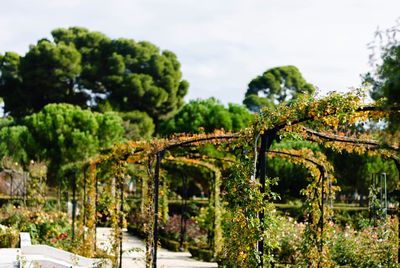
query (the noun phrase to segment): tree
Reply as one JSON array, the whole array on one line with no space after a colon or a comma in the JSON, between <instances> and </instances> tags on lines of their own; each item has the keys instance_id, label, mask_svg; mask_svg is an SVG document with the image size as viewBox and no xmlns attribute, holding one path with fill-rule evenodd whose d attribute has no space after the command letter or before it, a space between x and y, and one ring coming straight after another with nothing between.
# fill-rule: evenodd
<instances>
[{"instance_id":1,"label":"tree","mask_svg":"<svg viewBox=\"0 0 400 268\"><path fill-rule=\"evenodd\" d=\"M373 50L370 56L370 65L373 66L373 70L363 76L364 82L372 85L370 94L373 99L377 100L385 97L388 105L400 105L400 70L399 66L400 62L400 41L398 38L398 34L400 26L398 23L394 26L383 30L376 31L374 40L369 43L368 47ZM381 59L381 61L377 61L377 57Z\"/></svg>"},{"instance_id":2,"label":"tree","mask_svg":"<svg viewBox=\"0 0 400 268\"><path fill-rule=\"evenodd\" d=\"M364 78L365 81L372 82L373 88L372 86L371 97L376 100L377 100L385 96L388 104L393 105L399 105L400 103L400 44L396 44L386 48L382 56L382 64L378 66L375 77L368 73Z\"/></svg>"},{"instance_id":3,"label":"tree","mask_svg":"<svg viewBox=\"0 0 400 268\"><path fill-rule=\"evenodd\" d=\"M3 100L4 104L4 111L7 112L11 111L15 107L19 107L19 109L25 109L22 107L22 103L26 103L26 95L21 95L22 80L19 69L20 67L20 57L18 54L11 52L7 52L4 56L0 55L0 94Z\"/></svg>"},{"instance_id":4,"label":"tree","mask_svg":"<svg viewBox=\"0 0 400 268\"><path fill-rule=\"evenodd\" d=\"M80 62L81 57L78 51L72 46L63 43L55 44L47 40L42 39L36 45L31 47L27 54L23 58L14 53L7 53L1 62L0 68L1 72L1 76L0 93L4 99L5 105L5 112L9 112L14 116L21 116L40 111L46 104L64 102L85 106L88 98L87 94L75 90L75 81L79 74L81 69Z\"/></svg>"},{"instance_id":5,"label":"tree","mask_svg":"<svg viewBox=\"0 0 400 268\"><path fill-rule=\"evenodd\" d=\"M7 157L20 164L24 166L28 166L30 159L30 153L37 150L37 146L30 132L26 126L22 126L18 125L14 126L10 125L9 126L5 126L0 129L0 159L3 159L3 157Z\"/></svg>"},{"instance_id":6,"label":"tree","mask_svg":"<svg viewBox=\"0 0 400 268\"><path fill-rule=\"evenodd\" d=\"M280 198L284 201L287 201L291 199L302 198L301 191L303 189L307 186L309 177L308 170L304 166L296 164L283 158L277 157L269 158L267 162L267 175L271 178L279 178L279 183L272 187L273 191L279 194ZM293 150L291 149L299 150L307 148L315 152L320 152L321 150L318 145L313 144L309 142L296 140L284 139L278 143L274 143L270 150Z\"/></svg>"},{"instance_id":7,"label":"tree","mask_svg":"<svg viewBox=\"0 0 400 268\"><path fill-rule=\"evenodd\" d=\"M398 32L400 27L399 23L395 26L382 31L377 31L375 34L375 39L371 43L374 53L370 57L370 62L374 67L372 71L364 75L363 76L364 83L372 85L370 93L371 97L375 100L385 98L385 104L389 106L396 106L400 105L400 41L398 38ZM399 113L392 115L389 121L389 129L393 133L400 129L400 118ZM377 54L381 61L376 62ZM400 133L398 131L396 140L400 137ZM379 53L376 53L376 48Z\"/></svg>"},{"instance_id":8,"label":"tree","mask_svg":"<svg viewBox=\"0 0 400 268\"><path fill-rule=\"evenodd\" d=\"M28 116L23 120L23 124L28 128L32 136L39 146L38 150L32 153L32 158L46 160L49 164L49 174L56 177L62 166L84 160L96 154L102 149L108 148L113 144L121 140L124 131L121 118L114 113L108 113L102 114L85 110L69 104L48 104L43 110L38 113Z\"/></svg>"},{"instance_id":9,"label":"tree","mask_svg":"<svg viewBox=\"0 0 400 268\"><path fill-rule=\"evenodd\" d=\"M228 106L228 111L229 111L232 123L232 131L239 131L244 128L248 127L254 117L251 113L249 113L245 106L231 103L229 103Z\"/></svg>"},{"instance_id":10,"label":"tree","mask_svg":"<svg viewBox=\"0 0 400 268\"><path fill-rule=\"evenodd\" d=\"M207 133L212 132L216 129L223 129L227 131L238 131L249 124L253 117L253 115L244 107L240 105L229 104L227 108L214 98L202 100L199 99L191 101L182 107L182 109L171 119L163 126L163 134L171 134L177 132L184 133L182 132L198 133L203 131Z\"/></svg>"},{"instance_id":11,"label":"tree","mask_svg":"<svg viewBox=\"0 0 400 268\"><path fill-rule=\"evenodd\" d=\"M173 52L167 50L163 51L149 42L139 42L129 39L119 39L111 40L99 33L90 32L83 28L74 27L67 29L58 29L52 32L56 43L64 42L68 44L73 43L81 53L83 69L80 80L80 87L92 90L96 94L105 94L106 98L102 96L95 99L97 103L109 102L115 110L126 112L136 110L146 112L153 120L157 130L159 122L172 116L183 103L183 97L187 94L188 84L182 77L180 69L180 64Z\"/></svg>"},{"instance_id":12,"label":"tree","mask_svg":"<svg viewBox=\"0 0 400 268\"><path fill-rule=\"evenodd\" d=\"M134 140L147 139L151 138L154 132L154 125L153 121L145 112L135 111L130 111L132 112L119 113L123 121L123 124L125 131L124 137L129 140Z\"/></svg>"},{"instance_id":13,"label":"tree","mask_svg":"<svg viewBox=\"0 0 400 268\"><path fill-rule=\"evenodd\" d=\"M243 102L247 107L249 109L254 112L258 112L261 107L266 106L274 106L282 102L288 101L296 97L301 94L312 94L316 91L314 87L311 83L306 82L299 70L294 66L284 66L272 68L266 71L260 76L258 76L250 82Z\"/></svg>"},{"instance_id":14,"label":"tree","mask_svg":"<svg viewBox=\"0 0 400 268\"><path fill-rule=\"evenodd\" d=\"M78 105L84 108L88 106L94 109L98 109L99 105L110 105L114 110L126 112L137 110L147 113L153 120L157 128L160 122L169 118L183 105L183 97L187 94L188 84L182 77L179 61L174 53L166 50L162 51L154 45L148 42L139 42L129 39L111 39L101 33L90 31L84 28L74 27L66 29L57 29L52 32L53 41L41 40L22 57L14 53L7 52L4 56L0 57L0 96L4 98L6 112L19 117L38 111L49 103L59 103L63 102Z\"/></svg>"}]
</instances>

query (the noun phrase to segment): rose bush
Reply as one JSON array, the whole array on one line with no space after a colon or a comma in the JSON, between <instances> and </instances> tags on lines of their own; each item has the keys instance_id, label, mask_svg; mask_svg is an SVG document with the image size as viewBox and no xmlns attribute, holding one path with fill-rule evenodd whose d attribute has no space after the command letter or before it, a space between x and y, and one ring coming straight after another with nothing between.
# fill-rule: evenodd
<instances>
[{"instance_id":1,"label":"rose bush","mask_svg":"<svg viewBox=\"0 0 400 268\"><path fill-rule=\"evenodd\" d=\"M69 239L56 239L62 234L70 233L71 229L71 224L69 221L66 213L53 211L45 211L33 208L20 207L16 207L13 205L4 205L0 210L0 224L13 228L21 232L29 232L31 237L32 243L41 244L45 244L58 247L65 249L71 249L71 244Z\"/></svg>"},{"instance_id":2,"label":"rose bush","mask_svg":"<svg viewBox=\"0 0 400 268\"><path fill-rule=\"evenodd\" d=\"M350 267L397 267L397 219L389 217L386 221L382 221L378 226L365 226L357 229L348 225L344 227L340 225L329 222L332 229L326 241L324 241L325 246L330 248L330 253L327 265L333 267L343 266ZM304 232L308 223L299 223L288 217L277 216L279 224L274 232L275 237L279 242L279 248L273 252L276 264L280 264L301 266L305 265L308 257L308 253L301 250L304 242Z\"/></svg>"},{"instance_id":3,"label":"rose bush","mask_svg":"<svg viewBox=\"0 0 400 268\"><path fill-rule=\"evenodd\" d=\"M19 240L19 231L14 228L5 226L4 225L0 225L0 248L13 248L17 247Z\"/></svg>"}]
</instances>

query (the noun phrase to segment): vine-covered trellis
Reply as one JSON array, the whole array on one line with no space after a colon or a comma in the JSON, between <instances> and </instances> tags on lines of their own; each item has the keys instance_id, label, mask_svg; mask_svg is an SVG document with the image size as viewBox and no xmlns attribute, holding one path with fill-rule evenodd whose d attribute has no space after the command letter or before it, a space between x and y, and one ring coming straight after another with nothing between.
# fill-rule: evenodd
<instances>
[{"instance_id":1,"label":"vine-covered trellis","mask_svg":"<svg viewBox=\"0 0 400 268\"><path fill-rule=\"evenodd\" d=\"M145 227L147 235L146 252L146 267L157 267L158 228L159 214L158 204L160 173L163 157L167 161L179 161L186 164L203 166L213 171L215 176L213 203L220 206L218 181L221 177L220 170L208 162L174 156L174 150L188 148L208 143L218 145L236 156L236 164L231 166L229 176L224 179L230 191L223 196L226 204L227 218L225 233L215 234L214 253L232 264L242 267L265 266L273 261L272 251L276 245L270 240L269 233L274 224L269 212L272 208L271 201L275 196L270 189L275 180L267 177L266 164L268 157L281 157L307 167L312 179L304 192L307 198L307 210L309 217L309 222L307 234L309 239L309 266L329 266L325 261L330 251L323 246L324 237L330 233L327 223L332 215L331 208L325 206L327 199L333 199L336 189L332 167L323 154L304 149L300 150L271 150L271 146L282 139L291 138L315 142L334 149L358 153L369 152L393 159L399 168L398 142L391 143L384 140L374 140L366 135L350 137L337 134L340 125L353 125L359 122L384 118L394 113L399 113L399 107L387 107L380 103L372 105L364 105L359 94L333 94L319 100L308 96L301 97L286 105L281 105L276 108L262 110L252 125L238 133L225 133L221 131L216 133L174 136L168 139L155 139L151 141L135 142L131 141L115 146L88 164L85 180L88 186L86 187L85 214L88 229L87 238L94 239L96 220L96 209L90 203L95 197L99 174L96 169L104 170L114 197L112 204L112 222L114 237L112 250L114 267L119 265L118 257L121 252L121 229L124 217L122 202L125 176L127 163L145 166L148 174L147 185L147 192L142 194L144 198L142 205L148 220ZM229 232L229 246L222 248L220 241ZM220 216L215 210L215 226L220 224ZM91 256L94 249L90 248L87 252ZM96 243L88 242L86 248Z\"/></svg>"}]
</instances>

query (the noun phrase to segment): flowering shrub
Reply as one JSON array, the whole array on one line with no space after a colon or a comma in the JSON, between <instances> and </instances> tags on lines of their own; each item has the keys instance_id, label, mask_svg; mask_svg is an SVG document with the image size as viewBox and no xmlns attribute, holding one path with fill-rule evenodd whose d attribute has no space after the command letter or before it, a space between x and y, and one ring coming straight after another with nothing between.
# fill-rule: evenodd
<instances>
[{"instance_id":1,"label":"flowering shrub","mask_svg":"<svg viewBox=\"0 0 400 268\"><path fill-rule=\"evenodd\" d=\"M377 227L369 226L360 230L356 230L348 226L344 228L335 227L335 234L332 240L333 252L332 258L338 265L350 265L354 267L397 267L396 261L397 257L397 222L393 219L389 219L387 223L382 222Z\"/></svg>"},{"instance_id":2,"label":"flowering shrub","mask_svg":"<svg viewBox=\"0 0 400 268\"><path fill-rule=\"evenodd\" d=\"M65 234L70 232L71 226L65 213L59 212L43 212L45 211L30 208L20 207L16 207L12 205L5 205L0 210L0 224L2 224L14 228L19 231L25 232L29 232L33 243L44 244L60 247L66 249L70 249L70 243L65 243L67 242ZM62 239L59 235L64 234Z\"/></svg>"},{"instance_id":3,"label":"flowering shrub","mask_svg":"<svg viewBox=\"0 0 400 268\"><path fill-rule=\"evenodd\" d=\"M56 243L61 240L64 240L68 238L68 234L66 233L60 233L58 236L51 240L51 243Z\"/></svg>"},{"instance_id":4,"label":"flowering shrub","mask_svg":"<svg viewBox=\"0 0 400 268\"><path fill-rule=\"evenodd\" d=\"M386 224L382 223L376 227L370 226L364 227L359 230L349 226L344 227L330 222L331 230L325 242L325 247L330 247L330 252L324 264L324 267L335 267L339 266L354 267L397 267L396 258L397 260L397 221L393 219L388 219ZM278 249L274 251L274 258L276 263L303 266L309 261L309 252L302 251L305 241L304 235L307 225L306 223L299 223L290 218L278 217L279 224L274 232L275 237L278 241L279 245Z\"/></svg>"},{"instance_id":5,"label":"flowering shrub","mask_svg":"<svg viewBox=\"0 0 400 268\"><path fill-rule=\"evenodd\" d=\"M129 222L128 226L128 230L136 235L137 235L143 238L146 237L145 226L147 223L147 218L142 214L138 212L131 212L128 214L128 218L127 221Z\"/></svg>"},{"instance_id":6,"label":"flowering shrub","mask_svg":"<svg viewBox=\"0 0 400 268\"><path fill-rule=\"evenodd\" d=\"M194 218L190 218L186 220L186 228L185 241L189 242L190 244L195 245L202 248L207 247L207 232L200 228L198 224ZM181 215L174 215L170 216L165 225L161 227L161 233L167 237L167 238L179 241L180 237L181 229Z\"/></svg>"},{"instance_id":7,"label":"flowering shrub","mask_svg":"<svg viewBox=\"0 0 400 268\"><path fill-rule=\"evenodd\" d=\"M18 244L19 238L19 234L18 230L14 229L14 228L1 225L0 226L0 248L13 248L17 246Z\"/></svg>"},{"instance_id":8,"label":"flowering shrub","mask_svg":"<svg viewBox=\"0 0 400 268\"><path fill-rule=\"evenodd\" d=\"M301 252L303 239L302 233L303 235L305 228L305 223L298 223L292 218L288 217L286 218L282 217L280 221L278 221L277 229L275 232L276 238L279 242L279 248L275 252L275 259L277 259L279 263L285 264L289 264L299 262L302 258Z\"/></svg>"}]
</instances>

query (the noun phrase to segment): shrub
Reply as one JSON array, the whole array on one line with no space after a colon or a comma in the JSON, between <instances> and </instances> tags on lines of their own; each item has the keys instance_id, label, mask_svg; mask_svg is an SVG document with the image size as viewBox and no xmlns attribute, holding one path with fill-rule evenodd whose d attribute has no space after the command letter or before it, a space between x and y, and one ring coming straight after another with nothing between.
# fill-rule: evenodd
<instances>
[{"instance_id":1,"label":"shrub","mask_svg":"<svg viewBox=\"0 0 400 268\"><path fill-rule=\"evenodd\" d=\"M201 260L206 261L212 261L213 259L213 252L210 250L202 249L195 247L189 247L189 251L193 257L194 257Z\"/></svg>"},{"instance_id":2,"label":"shrub","mask_svg":"<svg viewBox=\"0 0 400 268\"><path fill-rule=\"evenodd\" d=\"M337 264L344 265L349 265L355 267L397 267L396 263L397 253L397 234L396 221L393 219L389 219L387 223L382 222L376 227L369 226L357 231L349 227L343 229L336 228L336 235L332 238L333 250L333 254L332 258Z\"/></svg>"},{"instance_id":3,"label":"shrub","mask_svg":"<svg viewBox=\"0 0 400 268\"><path fill-rule=\"evenodd\" d=\"M135 212L131 212L128 216L128 231L134 234L140 236L138 237L144 238L146 237L146 233L144 228L147 221L148 220L143 214Z\"/></svg>"},{"instance_id":4,"label":"shrub","mask_svg":"<svg viewBox=\"0 0 400 268\"><path fill-rule=\"evenodd\" d=\"M397 267L397 220L392 218L385 221L381 221L376 227L372 226L360 226L360 230L348 225L344 227L339 224L330 223L332 231L327 233L327 237L324 242L325 246L330 249L330 253L327 257L327 263L335 267L341 266L350 267ZM279 264L303 266L308 257L309 252L302 252L302 246L305 240L304 239L306 224L298 223L292 219L281 217L278 225L273 234L278 241L279 245L278 249L273 252L275 262Z\"/></svg>"},{"instance_id":5,"label":"shrub","mask_svg":"<svg viewBox=\"0 0 400 268\"><path fill-rule=\"evenodd\" d=\"M70 233L71 226L65 213L52 211L46 212L37 209L22 207L16 207L12 205L5 205L0 210L0 224L2 224L14 228L19 231L25 232L29 232L33 243L45 244L60 247L65 249L69 249L72 247L66 241L65 235L63 235L64 239L56 239L60 238L60 234L64 234Z\"/></svg>"},{"instance_id":6,"label":"shrub","mask_svg":"<svg viewBox=\"0 0 400 268\"><path fill-rule=\"evenodd\" d=\"M176 241L168 239L161 237L160 236L160 241L163 247L169 250L177 252L180 251L180 243Z\"/></svg>"},{"instance_id":7,"label":"shrub","mask_svg":"<svg viewBox=\"0 0 400 268\"><path fill-rule=\"evenodd\" d=\"M276 237L278 241L279 245L278 249L274 252L275 258L280 263L288 264L295 263L299 263L302 258L301 255L302 241L303 237L302 235L305 229L305 224L301 223L297 223L293 218L288 217L286 218L282 217L278 222L276 233Z\"/></svg>"},{"instance_id":8,"label":"shrub","mask_svg":"<svg viewBox=\"0 0 400 268\"><path fill-rule=\"evenodd\" d=\"M1 225L0 226L0 248L13 248L17 247L19 240L19 231L14 228Z\"/></svg>"},{"instance_id":9,"label":"shrub","mask_svg":"<svg viewBox=\"0 0 400 268\"><path fill-rule=\"evenodd\" d=\"M204 229L200 228L198 224L194 218L190 218L186 220L186 231L185 240L191 244L195 245L199 247L207 247L207 233ZM179 241L180 237L181 229L181 215L172 215L167 221L165 225L161 226L161 234L170 239L174 240Z\"/></svg>"}]
</instances>

